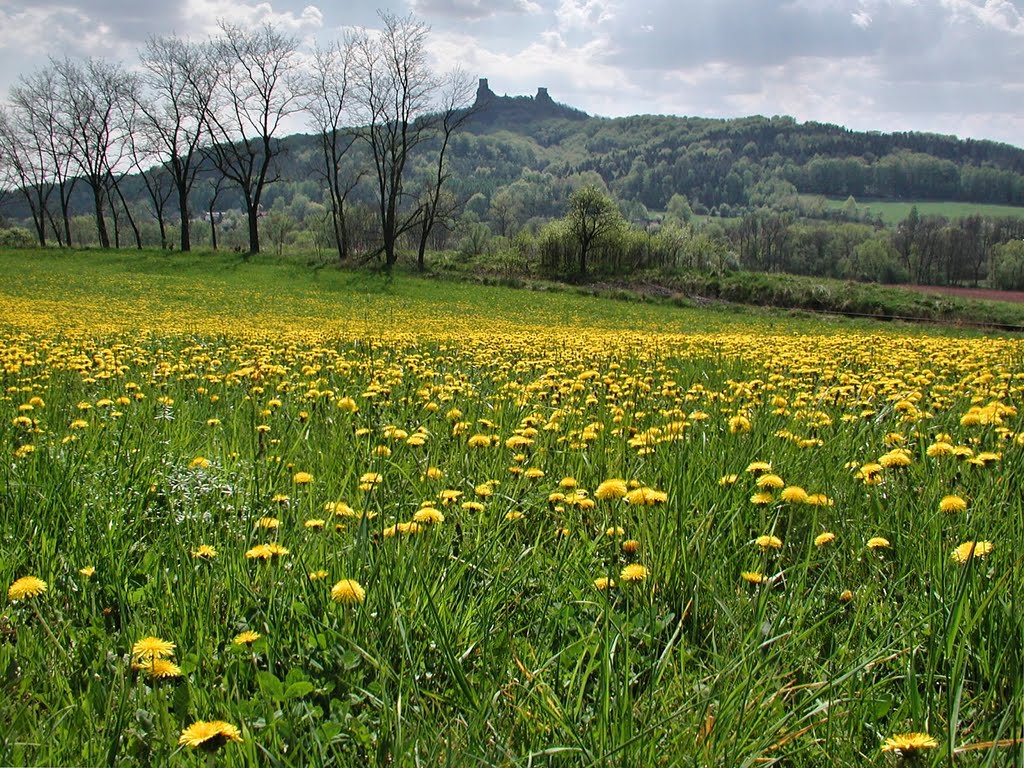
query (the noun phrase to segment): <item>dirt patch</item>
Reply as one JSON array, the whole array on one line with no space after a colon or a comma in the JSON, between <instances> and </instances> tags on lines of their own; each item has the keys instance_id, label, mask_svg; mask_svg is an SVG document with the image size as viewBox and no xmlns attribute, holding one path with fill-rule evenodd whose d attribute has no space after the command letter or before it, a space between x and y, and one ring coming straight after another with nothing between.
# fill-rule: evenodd
<instances>
[{"instance_id":1,"label":"dirt patch","mask_svg":"<svg viewBox=\"0 0 1024 768\"><path fill-rule=\"evenodd\" d=\"M901 287L921 293L928 294L937 294L953 296L961 298L1000 301L1015 303L1024 303L1024 291L1008 291L980 288L936 286L925 286L903 285Z\"/></svg>"}]
</instances>

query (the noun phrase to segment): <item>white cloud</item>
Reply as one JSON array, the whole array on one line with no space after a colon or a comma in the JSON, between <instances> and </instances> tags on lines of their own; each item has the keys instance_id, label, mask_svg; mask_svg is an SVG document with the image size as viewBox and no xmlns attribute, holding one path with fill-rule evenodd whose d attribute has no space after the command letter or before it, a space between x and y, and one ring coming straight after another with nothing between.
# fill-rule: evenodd
<instances>
[{"instance_id":1,"label":"white cloud","mask_svg":"<svg viewBox=\"0 0 1024 768\"><path fill-rule=\"evenodd\" d=\"M253 4L237 0L185 0L181 15L193 33L202 36L214 36L219 33L218 22L222 20L243 27L256 26L269 23L290 34L308 34L324 27L324 14L316 5L307 5L297 12L291 11L276 11L270 2L262 2Z\"/></svg>"}]
</instances>

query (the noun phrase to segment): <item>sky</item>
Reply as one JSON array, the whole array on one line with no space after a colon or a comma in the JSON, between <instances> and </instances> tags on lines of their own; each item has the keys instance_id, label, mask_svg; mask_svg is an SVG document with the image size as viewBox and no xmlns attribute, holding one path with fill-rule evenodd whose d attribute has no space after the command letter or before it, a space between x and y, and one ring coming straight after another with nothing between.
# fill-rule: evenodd
<instances>
[{"instance_id":1,"label":"sky","mask_svg":"<svg viewBox=\"0 0 1024 768\"><path fill-rule=\"evenodd\" d=\"M270 21L311 45L341 38L347 27L379 27L378 9L419 18L430 25L429 50L439 71L459 65L475 77L486 77L497 94L532 95L543 85L555 100L597 115L668 114L713 117L790 115L798 119L835 123L859 130L936 132L1024 145L1024 0L390 0L265 0L0 0L0 96L23 75L45 65L48 56L106 57L134 67L137 51L150 35L174 34L199 40L216 33L218 18L245 26Z\"/></svg>"}]
</instances>

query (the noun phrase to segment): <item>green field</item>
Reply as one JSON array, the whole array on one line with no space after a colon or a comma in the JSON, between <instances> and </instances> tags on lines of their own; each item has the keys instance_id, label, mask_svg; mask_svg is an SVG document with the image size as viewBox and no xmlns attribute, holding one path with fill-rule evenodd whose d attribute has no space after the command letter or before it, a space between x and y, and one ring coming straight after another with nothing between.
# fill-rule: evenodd
<instances>
[{"instance_id":1,"label":"green field","mask_svg":"<svg viewBox=\"0 0 1024 768\"><path fill-rule=\"evenodd\" d=\"M857 201L859 211L869 211L873 214L880 214L886 226L894 226L907 217L912 207L916 206L920 215L936 215L952 220L973 215L979 215L985 217L1024 217L1024 207L1016 206L946 201L889 201L865 199ZM828 199L827 204L830 209L837 210L842 209L846 199ZM800 196L804 199L811 200L814 196Z\"/></svg>"},{"instance_id":2,"label":"green field","mask_svg":"<svg viewBox=\"0 0 1024 768\"><path fill-rule=\"evenodd\" d=\"M1024 341L995 334L898 328L861 321L791 318L765 311L687 308L373 274L258 256L0 251L0 268L15 278L0 285L0 586L0 765L754 766L1010 765L1024 763L1024 429Z\"/></svg>"}]
</instances>

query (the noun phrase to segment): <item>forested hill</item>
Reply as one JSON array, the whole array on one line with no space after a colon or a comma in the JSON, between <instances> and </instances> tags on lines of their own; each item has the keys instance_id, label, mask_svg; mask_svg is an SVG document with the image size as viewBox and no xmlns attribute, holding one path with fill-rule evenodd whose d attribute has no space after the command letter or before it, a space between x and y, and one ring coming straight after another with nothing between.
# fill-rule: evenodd
<instances>
[{"instance_id":1,"label":"forested hill","mask_svg":"<svg viewBox=\"0 0 1024 768\"><path fill-rule=\"evenodd\" d=\"M836 125L811 122L801 123L789 117L719 119L647 115L613 119L587 116L574 110L569 114L551 114L554 103L543 89L534 100L499 98L489 102L467 129L477 139L460 141L457 153L464 168L501 166L505 157L527 158L530 168L560 177L588 171L596 172L620 200L636 200L653 209L663 209L673 193L685 194L696 207L758 205L793 192L840 196L950 200L1024 205L1024 150L1008 144L927 133L856 132ZM525 119L532 105L534 119ZM502 174L501 184L512 181Z\"/></svg>"}]
</instances>

